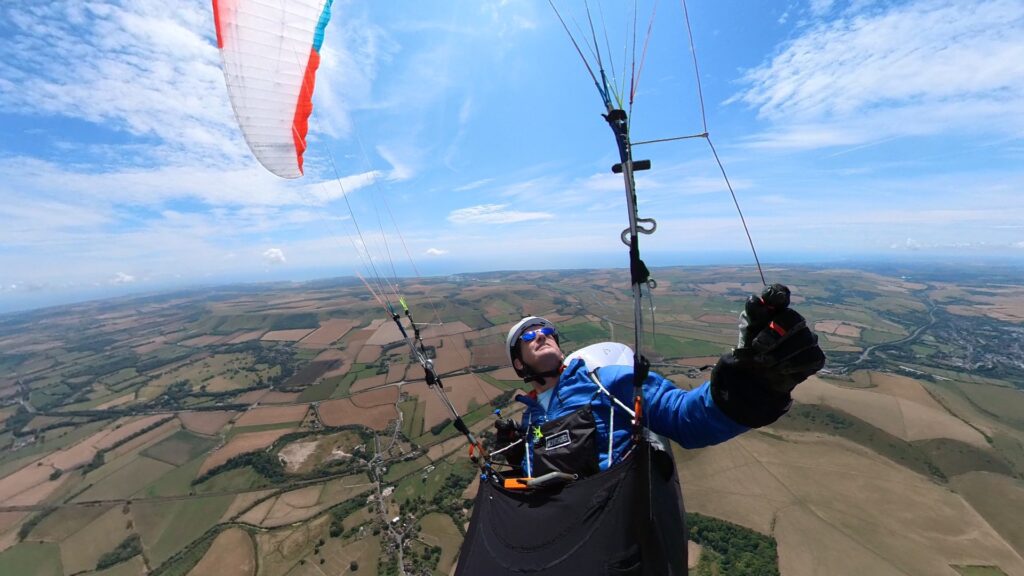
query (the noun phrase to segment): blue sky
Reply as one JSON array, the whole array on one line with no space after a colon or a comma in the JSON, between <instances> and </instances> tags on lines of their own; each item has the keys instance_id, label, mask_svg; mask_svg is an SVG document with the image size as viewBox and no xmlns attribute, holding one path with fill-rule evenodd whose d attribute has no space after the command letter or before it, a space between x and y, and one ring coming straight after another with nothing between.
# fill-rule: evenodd
<instances>
[{"instance_id":1,"label":"blue sky","mask_svg":"<svg viewBox=\"0 0 1024 576\"><path fill-rule=\"evenodd\" d=\"M323 49L303 180L285 181L266 172L251 156L241 136L225 91L209 2L140 0L39 2L4 2L0 14L0 311L123 292L204 283L317 278L368 272L370 261L384 274L414 275L431 274L508 269L626 266L626 251L617 237L627 222L622 181L608 170L618 159L597 92L554 13L545 1L336 2ZM708 0L689 3L710 134L725 164L764 262L822 262L858 258L1022 258L1024 243L1024 4L1021 0L759 2ZM705 141L638 146L635 157L652 159L653 169L638 176L639 215L658 219L658 231L640 244L649 264L752 263L735 209ZM660 2L632 111L632 138L643 140L702 132L700 110L681 6ZM632 2L591 3L602 46L619 82L627 65ZM556 2L575 33L586 17L582 2ZM641 1L638 19L642 37L653 7Z\"/></svg>"}]
</instances>

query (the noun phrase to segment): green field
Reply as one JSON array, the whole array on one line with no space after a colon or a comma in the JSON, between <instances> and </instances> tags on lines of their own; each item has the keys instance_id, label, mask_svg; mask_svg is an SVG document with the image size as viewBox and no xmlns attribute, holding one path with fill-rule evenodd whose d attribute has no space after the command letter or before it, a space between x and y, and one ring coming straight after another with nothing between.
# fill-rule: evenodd
<instances>
[{"instance_id":1,"label":"green field","mask_svg":"<svg viewBox=\"0 0 1024 576\"><path fill-rule=\"evenodd\" d=\"M225 440L228 441L240 434L288 428L294 428L298 421L294 421L292 422L287 422L267 424L247 426L236 426L230 429L225 435Z\"/></svg>"},{"instance_id":2,"label":"green field","mask_svg":"<svg viewBox=\"0 0 1024 576\"><path fill-rule=\"evenodd\" d=\"M214 447L218 441L212 438L197 435L185 430L179 430L175 434L144 450L141 455L175 466L180 466L206 453Z\"/></svg>"},{"instance_id":3,"label":"green field","mask_svg":"<svg viewBox=\"0 0 1024 576\"><path fill-rule=\"evenodd\" d=\"M582 322L571 324L566 324L558 326L560 340L560 344L568 349L572 349L579 348L592 343L607 341L610 336L608 330L599 324L591 322Z\"/></svg>"},{"instance_id":4,"label":"green field","mask_svg":"<svg viewBox=\"0 0 1024 576\"><path fill-rule=\"evenodd\" d=\"M297 402L304 403L326 400L331 398L343 377L333 377L320 380L319 382L305 388L298 397Z\"/></svg>"},{"instance_id":5,"label":"green field","mask_svg":"<svg viewBox=\"0 0 1024 576\"><path fill-rule=\"evenodd\" d=\"M56 544L46 543L23 542L0 553L0 574L15 576L63 576L63 569L61 563L60 549Z\"/></svg>"},{"instance_id":6,"label":"green field","mask_svg":"<svg viewBox=\"0 0 1024 576\"><path fill-rule=\"evenodd\" d=\"M431 460L425 455L416 459L396 463L391 465L383 478L385 482L393 482L417 470L422 469L431 464Z\"/></svg>"},{"instance_id":7,"label":"green field","mask_svg":"<svg viewBox=\"0 0 1024 576\"><path fill-rule=\"evenodd\" d=\"M431 513L424 516L420 521L420 525L424 534L423 539L433 545L439 545L442 549L441 557L434 572L435 576L446 576L450 571L458 554L463 540L463 536L455 525L451 517L445 514L437 513Z\"/></svg>"},{"instance_id":8,"label":"green field","mask_svg":"<svg viewBox=\"0 0 1024 576\"><path fill-rule=\"evenodd\" d=\"M28 536L28 540L41 540L51 542L59 542L71 536L110 510L114 506L109 505L85 506L67 506L59 508L48 515L41 521L37 525Z\"/></svg>"},{"instance_id":9,"label":"green field","mask_svg":"<svg viewBox=\"0 0 1024 576\"><path fill-rule=\"evenodd\" d=\"M193 490L191 482L197 475L206 456L204 455L191 461L168 472L144 488L139 494L146 497L171 496L187 495Z\"/></svg>"},{"instance_id":10,"label":"green field","mask_svg":"<svg viewBox=\"0 0 1024 576\"><path fill-rule=\"evenodd\" d=\"M141 555L137 555L126 561L97 572L89 573L89 576L135 576L147 573L145 565Z\"/></svg>"},{"instance_id":11,"label":"green field","mask_svg":"<svg viewBox=\"0 0 1024 576\"><path fill-rule=\"evenodd\" d=\"M162 563L183 547L204 534L207 530L215 525L229 506L234 496L201 497L180 501L153 503L137 503L133 505L136 528L142 539L151 566L156 566Z\"/></svg>"},{"instance_id":12,"label":"green field","mask_svg":"<svg viewBox=\"0 0 1024 576\"><path fill-rule=\"evenodd\" d=\"M1024 393L1015 388L963 382L957 382L956 385L971 402L982 410L999 420L1020 430L1024 431Z\"/></svg>"},{"instance_id":13,"label":"green field","mask_svg":"<svg viewBox=\"0 0 1024 576\"><path fill-rule=\"evenodd\" d=\"M1024 523L1021 522L1020 513L1024 508L1024 481L997 474L982 472L973 472L953 478L951 485L1007 542L1014 550L1024 550Z\"/></svg>"},{"instance_id":14,"label":"green field","mask_svg":"<svg viewBox=\"0 0 1024 576\"><path fill-rule=\"evenodd\" d=\"M362 370L363 364L355 364L351 367L349 372L342 376L338 376L325 379L325 382L331 382L335 387L330 397L332 399L344 398L350 396L349 390L358 377L357 367Z\"/></svg>"},{"instance_id":15,"label":"green field","mask_svg":"<svg viewBox=\"0 0 1024 576\"><path fill-rule=\"evenodd\" d=\"M463 457L464 453L459 453L460 458L454 459L454 463L450 461L452 458L438 462L433 471L424 475L416 473L407 476L399 482L394 493L395 501L405 503L414 498L421 497L428 501L434 498L448 477L453 474L463 475L474 473L476 470L471 462Z\"/></svg>"},{"instance_id":16,"label":"green field","mask_svg":"<svg viewBox=\"0 0 1024 576\"><path fill-rule=\"evenodd\" d=\"M250 467L243 467L230 470L218 474L193 487L196 494L221 493L237 493L265 485L267 481Z\"/></svg>"},{"instance_id":17,"label":"green field","mask_svg":"<svg viewBox=\"0 0 1024 576\"><path fill-rule=\"evenodd\" d=\"M131 461L115 471L97 479L93 485L75 498L74 502L81 502L125 499L130 497L175 468L173 465L141 456L131 458Z\"/></svg>"},{"instance_id":18,"label":"green field","mask_svg":"<svg viewBox=\"0 0 1024 576\"><path fill-rule=\"evenodd\" d=\"M70 574L93 569L102 555L113 550L133 532L132 519L129 508L125 506L112 506L95 520L63 541L60 554L64 570Z\"/></svg>"},{"instance_id":19,"label":"green field","mask_svg":"<svg viewBox=\"0 0 1024 576\"><path fill-rule=\"evenodd\" d=\"M406 438L413 438L419 436L423 433L426 404L415 399L399 402L399 408L403 413L402 432Z\"/></svg>"}]
</instances>

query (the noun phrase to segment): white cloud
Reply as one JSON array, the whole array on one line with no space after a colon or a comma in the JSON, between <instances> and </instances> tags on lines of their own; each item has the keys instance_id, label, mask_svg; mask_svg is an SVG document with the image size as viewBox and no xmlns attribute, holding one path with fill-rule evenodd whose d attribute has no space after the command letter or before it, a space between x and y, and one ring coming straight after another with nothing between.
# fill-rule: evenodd
<instances>
[{"instance_id":1,"label":"white cloud","mask_svg":"<svg viewBox=\"0 0 1024 576\"><path fill-rule=\"evenodd\" d=\"M350 175L335 179L308 185L302 195L303 200L308 204L314 200L318 202L329 202L354 192L362 188L369 186L382 177L382 172L374 170L367 172Z\"/></svg>"},{"instance_id":2,"label":"white cloud","mask_svg":"<svg viewBox=\"0 0 1024 576\"><path fill-rule=\"evenodd\" d=\"M136 277L122 272L118 272L111 280L111 284L130 284L136 282Z\"/></svg>"},{"instance_id":3,"label":"white cloud","mask_svg":"<svg viewBox=\"0 0 1024 576\"><path fill-rule=\"evenodd\" d=\"M457 224L506 224L519 223L528 221L545 220L554 218L553 214L545 212L531 212L512 210L508 210L508 204L485 204L454 210L447 217L448 221Z\"/></svg>"},{"instance_id":4,"label":"white cloud","mask_svg":"<svg viewBox=\"0 0 1024 576\"><path fill-rule=\"evenodd\" d=\"M729 102L741 101L758 109L759 116L775 125L772 131L753 138L754 145L777 148L807 148L855 144L895 136L931 135L958 132L1024 135L1024 3L993 0L965 3L952 0L922 0L896 6L851 8L838 18L809 27L761 66L746 72L742 80L748 87ZM813 4L811 10L827 10L826 1Z\"/></svg>"},{"instance_id":5,"label":"white cloud","mask_svg":"<svg viewBox=\"0 0 1024 576\"><path fill-rule=\"evenodd\" d=\"M819 16L829 11L834 3L834 0L810 0L810 4L809 7L812 15Z\"/></svg>"},{"instance_id":6,"label":"white cloud","mask_svg":"<svg viewBox=\"0 0 1024 576\"><path fill-rule=\"evenodd\" d=\"M438 256L446 254L450 251L431 247L427 249L424 253L429 256Z\"/></svg>"},{"instance_id":7,"label":"white cloud","mask_svg":"<svg viewBox=\"0 0 1024 576\"><path fill-rule=\"evenodd\" d=\"M284 251L278 248L270 248L262 253L264 261L272 265L285 264L286 262Z\"/></svg>"},{"instance_id":8,"label":"white cloud","mask_svg":"<svg viewBox=\"0 0 1024 576\"><path fill-rule=\"evenodd\" d=\"M394 181L400 181L407 180L413 177L416 171L411 164L399 158L398 152L393 147L382 145L378 145L377 150L383 159L390 164L392 168L388 175L388 179Z\"/></svg>"},{"instance_id":9,"label":"white cloud","mask_svg":"<svg viewBox=\"0 0 1024 576\"><path fill-rule=\"evenodd\" d=\"M454 187L454 191L458 192L469 191L477 189L490 183L495 180L492 178L486 178L484 179L480 179L455 188Z\"/></svg>"},{"instance_id":10,"label":"white cloud","mask_svg":"<svg viewBox=\"0 0 1024 576\"><path fill-rule=\"evenodd\" d=\"M17 86L17 90L0 89L0 110L79 119L133 135L158 138L161 144L148 149L147 155L122 157L121 164L146 164L163 154L186 156L196 163L209 165L236 162L246 154L228 104L215 43L209 5L202 1L182 2L169 11L164 3L145 0L120 2L94 2L77 11L75 19L67 19L65 3L19 3L2 10L14 25L0 47L0 77Z\"/></svg>"}]
</instances>

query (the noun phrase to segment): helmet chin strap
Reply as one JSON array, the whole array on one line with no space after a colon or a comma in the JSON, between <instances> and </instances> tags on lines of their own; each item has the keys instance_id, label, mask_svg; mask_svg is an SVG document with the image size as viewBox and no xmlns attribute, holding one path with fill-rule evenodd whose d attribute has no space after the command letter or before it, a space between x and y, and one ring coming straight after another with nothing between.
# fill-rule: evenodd
<instances>
[{"instance_id":1,"label":"helmet chin strap","mask_svg":"<svg viewBox=\"0 0 1024 576\"><path fill-rule=\"evenodd\" d=\"M544 384L544 379L550 377L559 377L565 367L561 364L557 367L559 368L541 372L536 372L524 362L524 370L525 374L523 378L524 383L536 382L542 385Z\"/></svg>"}]
</instances>

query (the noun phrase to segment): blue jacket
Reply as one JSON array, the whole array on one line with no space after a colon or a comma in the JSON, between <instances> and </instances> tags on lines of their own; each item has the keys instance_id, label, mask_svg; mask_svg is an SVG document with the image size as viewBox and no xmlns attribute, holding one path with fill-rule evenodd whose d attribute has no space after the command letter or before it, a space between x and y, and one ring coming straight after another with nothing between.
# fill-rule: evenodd
<instances>
[{"instance_id":1,"label":"blue jacket","mask_svg":"<svg viewBox=\"0 0 1024 576\"><path fill-rule=\"evenodd\" d=\"M733 421L714 404L708 382L693 390L680 389L663 377L651 372L644 383L644 424L649 429L673 440L685 448L696 448L718 444L750 429ZM597 435L600 469L608 469L608 442L610 398L603 394L594 397L599 388L589 378L584 360L577 358L566 367L553 390L547 411L534 396L519 395L515 398L527 406L520 426L528 442L524 467L529 476L533 435L528 433L531 427L570 414L588 403L592 403ZM633 407L632 366L609 365L598 369L597 374L603 386L626 406ZM631 416L619 406L614 407L613 465L627 452L631 444Z\"/></svg>"}]
</instances>

